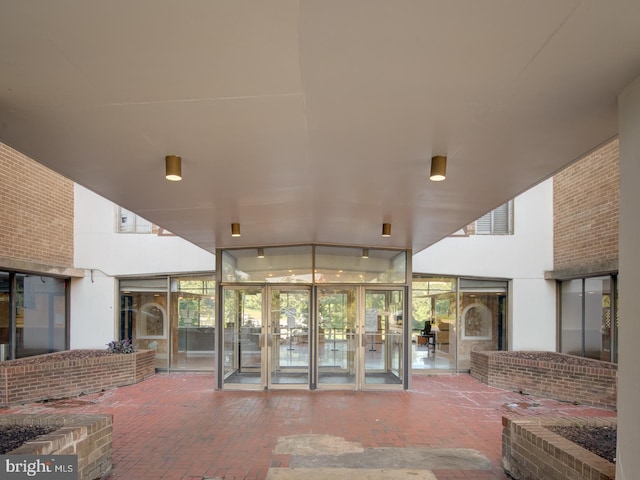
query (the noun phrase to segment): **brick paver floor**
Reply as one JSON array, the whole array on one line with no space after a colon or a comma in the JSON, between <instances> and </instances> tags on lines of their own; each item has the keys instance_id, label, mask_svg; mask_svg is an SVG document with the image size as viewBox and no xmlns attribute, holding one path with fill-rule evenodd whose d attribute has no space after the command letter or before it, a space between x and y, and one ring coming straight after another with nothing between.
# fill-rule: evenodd
<instances>
[{"instance_id":1,"label":"brick paver floor","mask_svg":"<svg viewBox=\"0 0 640 480\"><path fill-rule=\"evenodd\" d=\"M279 391L259 392L215 391L213 375L197 373L162 373L138 384L68 400L31 404L4 410L3 413L108 413L114 415L113 454L113 469L109 479L140 480L264 479L270 467L289 467L291 455L274 453L279 438L292 435L328 435L361 444L365 448L396 447L463 448L476 450L489 459L492 468L479 470L432 470L438 480L463 479L486 480L507 480L501 468L501 419L502 415L575 416L616 416L613 412L523 395L486 386L467 375L414 375L411 390L396 392L309 391Z\"/></svg>"}]
</instances>

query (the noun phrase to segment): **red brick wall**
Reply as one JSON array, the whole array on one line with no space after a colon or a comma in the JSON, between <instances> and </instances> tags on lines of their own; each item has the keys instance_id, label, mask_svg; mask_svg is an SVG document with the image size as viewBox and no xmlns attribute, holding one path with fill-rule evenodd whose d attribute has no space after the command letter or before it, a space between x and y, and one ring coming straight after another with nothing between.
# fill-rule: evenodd
<instances>
[{"instance_id":1,"label":"red brick wall","mask_svg":"<svg viewBox=\"0 0 640 480\"><path fill-rule=\"evenodd\" d=\"M520 391L526 394L549 397L559 400L572 402L615 410L617 399L617 364L588 359L580 359L559 353L547 353L547 355L556 357L560 360L570 358L577 363L571 363L534 360L517 356L528 352L479 352L471 351L471 376L488 385L510 391Z\"/></svg>"},{"instance_id":2,"label":"red brick wall","mask_svg":"<svg viewBox=\"0 0 640 480\"><path fill-rule=\"evenodd\" d=\"M502 454L504 470L514 478L521 480L553 479L558 480L613 480L615 476L615 465L604 459L551 431L545 427L563 425L604 426L617 426L616 418L539 418L531 417L513 418L503 417Z\"/></svg>"},{"instance_id":3,"label":"red brick wall","mask_svg":"<svg viewBox=\"0 0 640 480\"><path fill-rule=\"evenodd\" d=\"M34 440L25 443L10 453L14 455L76 455L78 463L78 480L92 480L102 478L111 471L112 463L112 440L113 420L112 415L88 414L36 415L16 414L0 415L0 425L16 425L49 426L59 427L54 432L41 436Z\"/></svg>"},{"instance_id":4,"label":"red brick wall","mask_svg":"<svg viewBox=\"0 0 640 480\"><path fill-rule=\"evenodd\" d=\"M72 397L85 393L97 392L107 389L139 382L155 373L154 361L155 350L142 350L131 354L116 354L82 358L65 358L65 351L46 355L15 360L0 363L0 406L8 406L49 399ZM47 361L40 362L38 358L47 358Z\"/></svg>"},{"instance_id":5,"label":"red brick wall","mask_svg":"<svg viewBox=\"0 0 640 480\"><path fill-rule=\"evenodd\" d=\"M617 265L618 253L619 172L619 155L618 140L616 139L558 173L554 177L554 270L580 269L600 273L601 265L613 264Z\"/></svg>"},{"instance_id":6,"label":"red brick wall","mask_svg":"<svg viewBox=\"0 0 640 480\"><path fill-rule=\"evenodd\" d=\"M0 142L0 221L0 257L4 257L52 266L73 267L73 249L74 191L73 182L14 150Z\"/></svg>"}]
</instances>

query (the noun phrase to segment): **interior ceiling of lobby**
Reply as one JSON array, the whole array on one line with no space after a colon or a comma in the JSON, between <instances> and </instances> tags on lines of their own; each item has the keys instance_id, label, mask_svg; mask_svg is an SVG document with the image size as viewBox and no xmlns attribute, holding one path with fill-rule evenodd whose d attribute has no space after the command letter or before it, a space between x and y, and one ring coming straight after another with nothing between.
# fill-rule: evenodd
<instances>
[{"instance_id":1,"label":"interior ceiling of lobby","mask_svg":"<svg viewBox=\"0 0 640 480\"><path fill-rule=\"evenodd\" d=\"M640 3L636 0L465 0L204 0L200 1L116 0L3 0L0 10L0 140L93 191L204 248L305 243L353 244L422 250L550 176L617 134L617 95L640 74ZM170 182L164 179L164 159L169 153L182 156L183 181ZM447 155L447 180L439 183L428 181L430 158L435 155ZM240 222L242 237L232 238L230 223ZM380 237L384 222L392 224L391 238Z\"/></svg>"}]
</instances>

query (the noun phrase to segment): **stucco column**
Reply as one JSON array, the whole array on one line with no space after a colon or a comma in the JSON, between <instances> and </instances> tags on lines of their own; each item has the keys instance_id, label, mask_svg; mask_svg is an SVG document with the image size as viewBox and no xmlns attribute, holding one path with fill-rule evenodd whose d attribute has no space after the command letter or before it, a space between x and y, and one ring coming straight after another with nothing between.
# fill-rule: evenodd
<instances>
[{"instance_id":1,"label":"stucco column","mask_svg":"<svg viewBox=\"0 0 640 480\"><path fill-rule=\"evenodd\" d=\"M618 411L618 445L616 473L617 480L637 480L640 470L640 412L638 408L640 402L640 307L634 300L640 291L640 201L640 122L640 78L638 78L619 95L620 179L619 272L620 307L619 346Z\"/></svg>"}]
</instances>

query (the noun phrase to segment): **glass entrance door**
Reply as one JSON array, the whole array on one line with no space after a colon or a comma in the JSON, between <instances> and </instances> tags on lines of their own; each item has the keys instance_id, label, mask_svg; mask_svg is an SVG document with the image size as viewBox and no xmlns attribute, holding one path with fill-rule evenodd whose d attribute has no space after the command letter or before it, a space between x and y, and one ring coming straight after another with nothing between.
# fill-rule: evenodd
<instances>
[{"instance_id":1,"label":"glass entrance door","mask_svg":"<svg viewBox=\"0 0 640 480\"><path fill-rule=\"evenodd\" d=\"M223 377L224 385L231 385L235 388L264 389L263 370L263 348L266 344L266 334L263 327L263 287L224 287L223 292L223 304L222 308L224 327L222 351Z\"/></svg>"},{"instance_id":2,"label":"glass entrance door","mask_svg":"<svg viewBox=\"0 0 640 480\"><path fill-rule=\"evenodd\" d=\"M403 330L404 320L402 315L404 298L404 288L390 289L376 289L359 286L347 286L345 287L320 287L317 291L317 313L318 317L316 335L318 340L317 381L318 388L346 388L359 389L402 388L404 367Z\"/></svg>"},{"instance_id":3,"label":"glass entrance door","mask_svg":"<svg viewBox=\"0 0 640 480\"><path fill-rule=\"evenodd\" d=\"M266 342L268 348L267 365L268 376L267 381L267 388L271 388L301 386L307 389L309 384L310 356L312 341L310 326L310 290L306 288L284 287L269 287L271 303Z\"/></svg>"},{"instance_id":4,"label":"glass entrance door","mask_svg":"<svg viewBox=\"0 0 640 480\"><path fill-rule=\"evenodd\" d=\"M319 388L330 386L334 388L356 388L357 382L357 349L358 343L356 287L348 287L326 288L322 287L317 290L317 320L316 325L317 347L317 383Z\"/></svg>"},{"instance_id":5,"label":"glass entrance door","mask_svg":"<svg viewBox=\"0 0 640 480\"><path fill-rule=\"evenodd\" d=\"M223 347L224 385L237 389L261 389L302 387L308 389L311 344L312 340L309 327L310 317L310 288L288 287L256 286L243 288L235 287L224 287L223 293L224 335ZM265 308L265 299L269 299L267 308Z\"/></svg>"},{"instance_id":6,"label":"glass entrance door","mask_svg":"<svg viewBox=\"0 0 640 480\"><path fill-rule=\"evenodd\" d=\"M364 332L362 338L363 355L364 359L363 366L363 388L380 388L384 385L402 385L404 363L403 354L403 289L366 289L364 305Z\"/></svg>"},{"instance_id":7,"label":"glass entrance door","mask_svg":"<svg viewBox=\"0 0 640 480\"><path fill-rule=\"evenodd\" d=\"M311 311L311 288L303 286L285 286L263 285L249 287L227 286L223 288L222 308L224 323L224 336L221 347L222 354L223 388L247 389L308 388L312 385L322 388L371 389L402 388L405 368L403 333L406 321L403 317L405 288L401 287L388 289L359 286L344 286L318 287L315 293L315 310Z\"/></svg>"}]
</instances>

